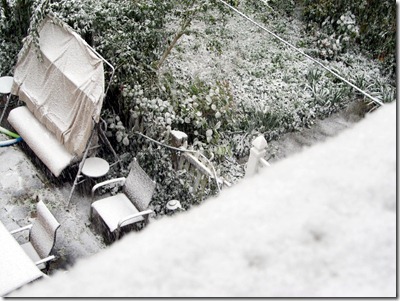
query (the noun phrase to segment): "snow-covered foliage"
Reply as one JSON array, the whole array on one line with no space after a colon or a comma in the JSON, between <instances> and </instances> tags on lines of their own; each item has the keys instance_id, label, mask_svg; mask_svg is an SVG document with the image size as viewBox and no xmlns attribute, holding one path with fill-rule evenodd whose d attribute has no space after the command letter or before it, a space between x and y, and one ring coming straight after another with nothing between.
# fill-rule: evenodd
<instances>
[{"instance_id":1,"label":"snow-covered foliage","mask_svg":"<svg viewBox=\"0 0 400 301\"><path fill-rule=\"evenodd\" d=\"M116 1L102 0L82 1L55 1L40 10L51 12L66 22L85 38L91 45L116 67L116 73L105 101L103 116L109 126L107 134L123 161L125 169L117 172L118 176L125 173L134 155L143 167L158 184L153 205L158 213L163 213L166 202L172 199L179 199L185 209L200 201L185 171L174 171L171 161L172 152L137 135L137 131L169 145L170 130L180 130L188 133L190 146L212 159L218 175L233 183L243 176L243 165L239 163L247 157L252 139L261 134L269 140L277 138L283 133L312 125L316 118L322 118L345 107L350 101L364 101L363 97L306 59L229 10L224 6L213 1L167 0ZM353 46L362 31L355 12L350 8L325 20L321 27L309 32L300 20L294 17L299 10L294 1L227 1L304 51L322 57L324 63L383 102L394 101L395 87L391 77L383 75L380 63L366 58ZM0 74L10 74L20 42L1 40ZM5 8L10 7L18 12L17 4L24 1L3 1L0 24L2 35L6 35L11 26ZM217 192L211 183L206 189L206 196ZM313 5L305 1L305 13ZM30 33L35 34L35 28L31 25Z\"/></svg>"},{"instance_id":2,"label":"snow-covered foliage","mask_svg":"<svg viewBox=\"0 0 400 301\"><path fill-rule=\"evenodd\" d=\"M396 45L395 41L396 31L396 7L395 2L390 0L352 1L341 0L337 1L329 0L302 0L303 8L303 18L308 24L309 29L313 32L323 31L316 35L325 34L325 40L329 34L327 44L333 47L336 43L338 50L345 50L348 45L359 47L362 52L369 57L373 57L381 61L385 67L386 71L394 76L396 70L395 53ZM333 55L330 51L327 55Z\"/></svg>"},{"instance_id":3,"label":"snow-covered foliage","mask_svg":"<svg viewBox=\"0 0 400 301\"><path fill-rule=\"evenodd\" d=\"M22 45L22 38L27 34L33 1L2 1L0 8L0 76L11 75L12 69L16 62L18 53Z\"/></svg>"}]
</instances>

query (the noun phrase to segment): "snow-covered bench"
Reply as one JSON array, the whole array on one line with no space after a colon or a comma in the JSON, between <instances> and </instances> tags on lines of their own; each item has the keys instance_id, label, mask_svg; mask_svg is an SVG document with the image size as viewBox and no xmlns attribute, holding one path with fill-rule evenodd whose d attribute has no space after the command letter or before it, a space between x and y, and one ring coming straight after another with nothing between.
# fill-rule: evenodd
<instances>
[{"instance_id":1,"label":"snow-covered bench","mask_svg":"<svg viewBox=\"0 0 400 301\"><path fill-rule=\"evenodd\" d=\"M11 111L8 118L8 121L24 140L30 148L57 178L60 175L62 171L74 161L75 156L67 151L63 144L58 141L55 135L48 130L43 124L39 122L26 106L21 106Z\"/></svg>"},{"instance_id":2,"label":"snow-covered bench","mask_svg":"<svg viewBox=\"0 0 400 301\"><path fill-rule=\"evenodd\" d=\"M14 81L11 93L18 96L26 105L12 110L9 115L8 121L30 148L57 178L65 168L74 162L82 159L95 124L99 122L104 93L104 76L103 59L77 34L70 27L53 17L47 17L39 29L39 51L41 58L37 55L35 46L29 37L20 53L14 73Z\"/></svg>"}]
</instances>

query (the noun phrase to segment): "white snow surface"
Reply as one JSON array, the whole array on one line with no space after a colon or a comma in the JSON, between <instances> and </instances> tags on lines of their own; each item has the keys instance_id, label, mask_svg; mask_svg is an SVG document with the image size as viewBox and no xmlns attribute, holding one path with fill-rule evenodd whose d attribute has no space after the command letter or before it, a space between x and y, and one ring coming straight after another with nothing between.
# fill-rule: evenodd
<instances>
[{"instance_id":1,"label":"white snow surface","mask_svg":"<svg viewBox=\"0 0 400 301\"><path fill-rule=\"evenodd\" d=\"M279 297L396 297L396 104L389 104L370 115L364 120L333 138L309 148L287 159L278 162L252 178L243 180L229 189L223 190L219 197L207 201L188 212L154 221L141 232L128 235L100 253L80 261L67 273L60 273L14 292L11 297L30 296L76 297L147 296L237 297L244 296Z\"/></svg>"}]
</instances>

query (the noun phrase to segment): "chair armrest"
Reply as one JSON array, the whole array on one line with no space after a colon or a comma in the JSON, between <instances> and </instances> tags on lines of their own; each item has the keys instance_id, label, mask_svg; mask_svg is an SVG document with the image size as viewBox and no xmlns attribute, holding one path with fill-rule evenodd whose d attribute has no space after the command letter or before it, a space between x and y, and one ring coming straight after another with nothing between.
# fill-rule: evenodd
<instances>
[{"instance_id":1,"label":"chair armrest","mask_svg":"<svg viewBox=\"0 0 400 301\"><path fill-rule=\"evenodd\" d=\"M127 178L123 177L120 177L122 178L117 178L104 181L93 186L91 193L92 199L93 201L95 191L99 188L103 186L118 182L122 182L121 186L122 184L123 186Z\"/></svg>"},{"instance_id":2,"label":"chair armrest","mask_svg":"<svg viewBox=\"0 0 400 301\"><path fill-rule=\"evenodd\" d=\"M260 163L261 163L263 167L270 167L270 163L266 160L264 158L260 158Z\"/></svg>"},{"instance_id":3,"label":"chair armrest","mask_svg":"<svg viewBox=\"0 0 400 301\"><path fill-rule=\"evenodd\" d=\"M33 225L32 224L28 224L30 225L27 225L23 227L16 229L12 231L10 231L10 234L15 234L26 230L30 230L31 229Z\"/></svg>"},{"instance_id":4,"label":"chair armrest","mask_svg":"<svg viewBox=\"0 0 400 301\"><path fill-rule=\"evenodd\" d=\"M125 217L121 219L118 223L118 231L119 231L122 225L122 224L131 219L141 216L148 215L154 212L152 211L154 210L149 209L148 210L142 211Z\"/></svg>"},{"instance_id":5,"label":"chair armrest","mask_svg":"<svg viewBox=\"0 0 400 301\"><path fill-rule=\"evenodd\" d=\"M37 266L43 263L45 263L49 261L55 260L57 258L53 255L51 255L47 257L35 262L35 266L36 264Z\"/></svg>"}]
</instances>

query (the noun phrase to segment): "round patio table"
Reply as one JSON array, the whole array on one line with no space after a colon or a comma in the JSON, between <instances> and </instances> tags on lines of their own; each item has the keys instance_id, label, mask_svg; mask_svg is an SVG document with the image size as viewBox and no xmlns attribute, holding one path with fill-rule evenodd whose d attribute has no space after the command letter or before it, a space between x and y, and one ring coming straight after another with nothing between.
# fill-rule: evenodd
<instances>
[{"instance_id":1,"label":"round patio table","mask_svg":"<svg viewBox=\"0 0 400 301\"><path fill-rule=\"evenodd\" d=\"M86 159L84 165L82 169L82 173L86 176L92 178L98 178L103 176L107 174L110 168L109 163L105 160L101 158L97 157L91 157Z\"/></svg>"}]
</instances>

